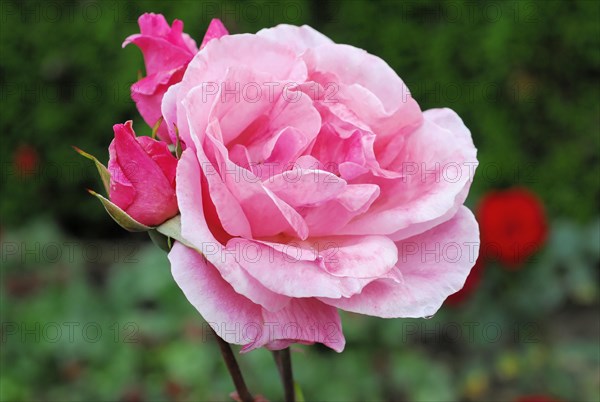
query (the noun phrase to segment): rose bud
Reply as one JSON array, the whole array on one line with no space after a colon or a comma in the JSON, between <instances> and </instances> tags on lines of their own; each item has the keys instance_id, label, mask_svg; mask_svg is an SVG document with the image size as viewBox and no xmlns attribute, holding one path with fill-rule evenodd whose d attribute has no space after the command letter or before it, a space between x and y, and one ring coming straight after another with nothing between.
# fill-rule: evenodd
<instances>
[{"instance_id":1,"label":"rose bud","mask_svg":"<svg viewBox=\"0 0 600 402\"><path fill-rule=\"evenodd\" d=\"M113 126L115 137L109 147L110 159L108 165L108 170L110 174L110 187L109 192L110 200L137 221L148 226L156 226L177 214L178 210L175 189L175 177L177 160L169 150L167 144L144 136L136 137L132 127L132 122L128 121L124 124L117 124Z\"/></svg>"},{"instance_id":2,"label":"rose bud","mask_svg":"<svg viewBox=\"0 0 600 402\"><path fill-rule=\"evenodd\" d=\"M163 97L170 86L180 82L189 62L198 51L196 43L190 36L183 32L183 22L175 19L170 27L163 15L151 13L145 13L138 19L140 33L129 36L123 43L123 48L131 43L137 45L143 53L145 64L146 76L132 85L131 90L132 97L140 113L148 125L157 128L158 138L169 143L176 143L176 139L169 135L169 129L161 119L161 104ZM212 19L202 42L201 48L211 40L229 34L220 20Z\"/></svg>"}]
</instances>

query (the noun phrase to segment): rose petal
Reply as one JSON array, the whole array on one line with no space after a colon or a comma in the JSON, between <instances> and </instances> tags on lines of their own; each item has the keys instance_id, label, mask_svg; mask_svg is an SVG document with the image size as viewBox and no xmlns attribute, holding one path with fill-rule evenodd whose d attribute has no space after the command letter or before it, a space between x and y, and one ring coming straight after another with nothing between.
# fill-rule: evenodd
<instances>
[{"instance_id":1,"label":"rose petal","mask_svg":"<svg viewBox=\"0 0 600 402\"><path fill-rule=\"evenodd\" d=\"M292 299L289 305L277 312L268 312L263 310L264 328L259 339L243 348L241 352L248 352L262 346L272 350L278 350L283 349L294 343L311 344L316 342L324 344L337 352L342 352L345 346L345 340L342 330L341 321L337 310L315 299Z\"/></svg>"},{"instance_id":2,"label":"rose petal","mask_svg":"<svg viewBox=\"0 0 600 402\"><path fill-rule=\"evenodd\" d=\"M229 34L228 30L225 27L221 20L217 18L213 18L210 23L208 27L200 47L200 51L205 47L207 43L214 39L217 39L221 37Z\"/></svg>"},{"instance_id":3,"label":"rose petal","mask_svg":"<svg viewBox=\"0 0 600 402\"><path fill-rule=\"evenodd\" d=\"M291 299L288 305L276 312L271 312L262 308L245 297L235 292L231 285L220 276L218 270L197 252L176 242L169 254L169 258L174 279L190 302L219 336L229 343L246 345L242 351L247 352L263 346L275 350L284 348L295 342L307 344L319 342L339 352L343 351L345 340L342 331L340 318L335 308L329 306L315 299Z\"/></svg>"},{"instance_id":4,"label":"rose petal","mask_svg":"<svg viewBox=\"0 0 600 402\"><path fill-rule=\"evenodd\" d=\"M256 33L256 35L271 39L293 49L298 54L303 53L306 49L325 44L332 44L333 42L327 37L309 26L305 25L299 27L285 24L280 24L275 27L262 29Z\"/></svg>"},{"instance_id":5,"label":"rose petal","mask_svg":"<svg viewBox=\"0 0 600 402\"><path fill-rule=\"evenodd\" d=\"M442 111L424 112L425 120L422 126L406 138L402 149L387 151L397 153L397 159L393 164L395 169L403 173L399 178L376 177L362 178L367 182L377 184L381 190L381 196L371 207L367 213L355 219L342 229L343 234L392 234L398 239L420 233L451 217L453 212L463 203L473 178L473 173L477 164L476 151L470 138L470 133L456 114L448 109ZM459 119L450 127L444 127L437 124L439 113L444 113L448 119Z\"/></svg>"},{"instance_id":6,"label":"rose petal","mask_svg":"<svg viewBox=\"0 0 600 402\"><path fill-rule=\"evenodd\" d=\"M179 161L177 171L177 194L181 215L183 237L196 248L203 253L206 259L215 266L225 280L232 285L236 292L243 295L256 303L261 305L267 309L275 311L283 307L288 302L288 298L268 290L246 272L238 263L235 255L223 253L224 247L217 241L207 225L203 209L200 167L192 149L185 149Z\"/></svg>"},{"instance_id":7,"label":"rose petal","mask_svg":"<svg viewBox=\"0 0 600 402\"><path fill-rule=\"evenodd\" d=\"M387 318L406 317L425 317L433 315L439 308L447 297L460 289L476 260L479 243L478 225L472 213L466 207L462 207L452 219L422 234L397 243L401 258L394 270L402 278L402 282L380 279L372 282L364 288L360 294L348 298L334 299L320 298L323 302L348 311Z\"/></svg>"}]
</instances>

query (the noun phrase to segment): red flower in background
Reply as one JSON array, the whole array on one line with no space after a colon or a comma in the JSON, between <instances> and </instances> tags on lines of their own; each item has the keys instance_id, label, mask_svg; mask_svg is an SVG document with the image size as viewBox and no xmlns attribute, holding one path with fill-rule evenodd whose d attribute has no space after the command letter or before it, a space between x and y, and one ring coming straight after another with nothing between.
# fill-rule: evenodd
<instances>
[{"instance_id":1,"label":"red flower in background","mask_svg":"<svg viewBox=\"0 0 600 402\"><path fill-rule=\"evenodd\" d=\"M462 289L455 293L451 295L446 299L445 304L449 305L454 306L461 304L474 293L482 279L483 270L485 266L485 260L481 257L477 259L477 260L474 266L468 276Z\"/></svg>"},{"instance_id":2,"label":"red flower in background","mask_svg":"<svg viewBox=\"0 0 600 402\"><path fill-rule=\"evenodd\" d=\"M489 258L496 258L509 267L516 268L539 248L545 240L547 235L547 225L543 207L539 199L527 189L521 188L515 188L507 190L490 192L481 200L477 212L478 220L480 224L482 254Z\"/></svg>"},{"instance_id":3,"label":"red flower in background","mask_svg":"<svg viewBox=\"0 0 600 402\"><path fill-rule=\"evenodd\" d=\"M36 169L38 165L39 159L36 149L29 145L22 145L17 148L13 154L14 162L15 169L19 175L19 177L28 177L34 174Z\"/></svg>"},{"instance_id":4,"label":"red flower in background","mask_svg":"<svg viewBox=\"0 0 600 402\"><path fill-rule=\"evenodd\" d=\"M560 400L554 399L554 398L542 395L530 395L528 396L523 396L516 399L515 402L560 402Z\"/></svg>"}]
</instances>

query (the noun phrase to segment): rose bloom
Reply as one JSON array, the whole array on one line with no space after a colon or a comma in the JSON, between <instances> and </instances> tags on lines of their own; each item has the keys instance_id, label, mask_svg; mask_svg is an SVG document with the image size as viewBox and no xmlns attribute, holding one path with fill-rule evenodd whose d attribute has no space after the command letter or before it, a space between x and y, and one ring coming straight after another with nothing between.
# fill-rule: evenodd
<instances>
[{"instance_id":1,"label":"rose bloom","mask_svg":"<svg viewBox=\"0 0 600 402\"><path fill-rule=\"evenodd\" d=\"M524 188L515 188L507 190L490 192L481 200L477 209L477 214L481 227L482 250L488 258L496 258L509 268L514 269L520 267L523 262L542 246L547 236L548 230L543 205L536 195Z\"/></svg>"},{"instance_id":2,"label":"rose bloom","mask_svg":"<svg viewBox=\"0 0 600 402\"><path fill-rule=\"evenodd\" d=\"M322 343L339 352L345 345L338 309L381 317L425 317L434 314L448 296L461 288L476 259L479 240L478 226L471 212L463 206L477 161L471 134L457 114L447 108L422 111L401 79L383 60L355 47L337 44L308 26L281 25L252 34L214 35L188 64L180 82L169 86L162 99L160 112L170 139L178 139L184 149L177 166L176 193L181 219L181 237L169 253L173 277L189 300L221 337L229 342L244 345L243 352L261 347L277 350L295 343Z\"/></svg>"}]
</instances>

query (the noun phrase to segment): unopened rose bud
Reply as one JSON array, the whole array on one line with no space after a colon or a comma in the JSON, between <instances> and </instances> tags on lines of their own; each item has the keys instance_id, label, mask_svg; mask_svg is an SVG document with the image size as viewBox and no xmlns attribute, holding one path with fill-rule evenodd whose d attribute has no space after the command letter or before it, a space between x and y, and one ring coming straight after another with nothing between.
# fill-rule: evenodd
<instances>
[{"instance_id":1,"label":"unopened rose bud","mask_svg":"<svg viewBox=\"0 0 600 402\"><path fill-rule=\"evenodd\" d=\"M175 178L177 159L171 154L166 143L142 136L136 137L132 127L132 122L128 121L124 124L117 124L113 126L115 137L109 147L110 159L108 165L108 170L110 174L110 184L109 195L111 201L137 221L148 226L156 226L177 214L178 210L175 188Z\"/></svg>"}]
</instances>

